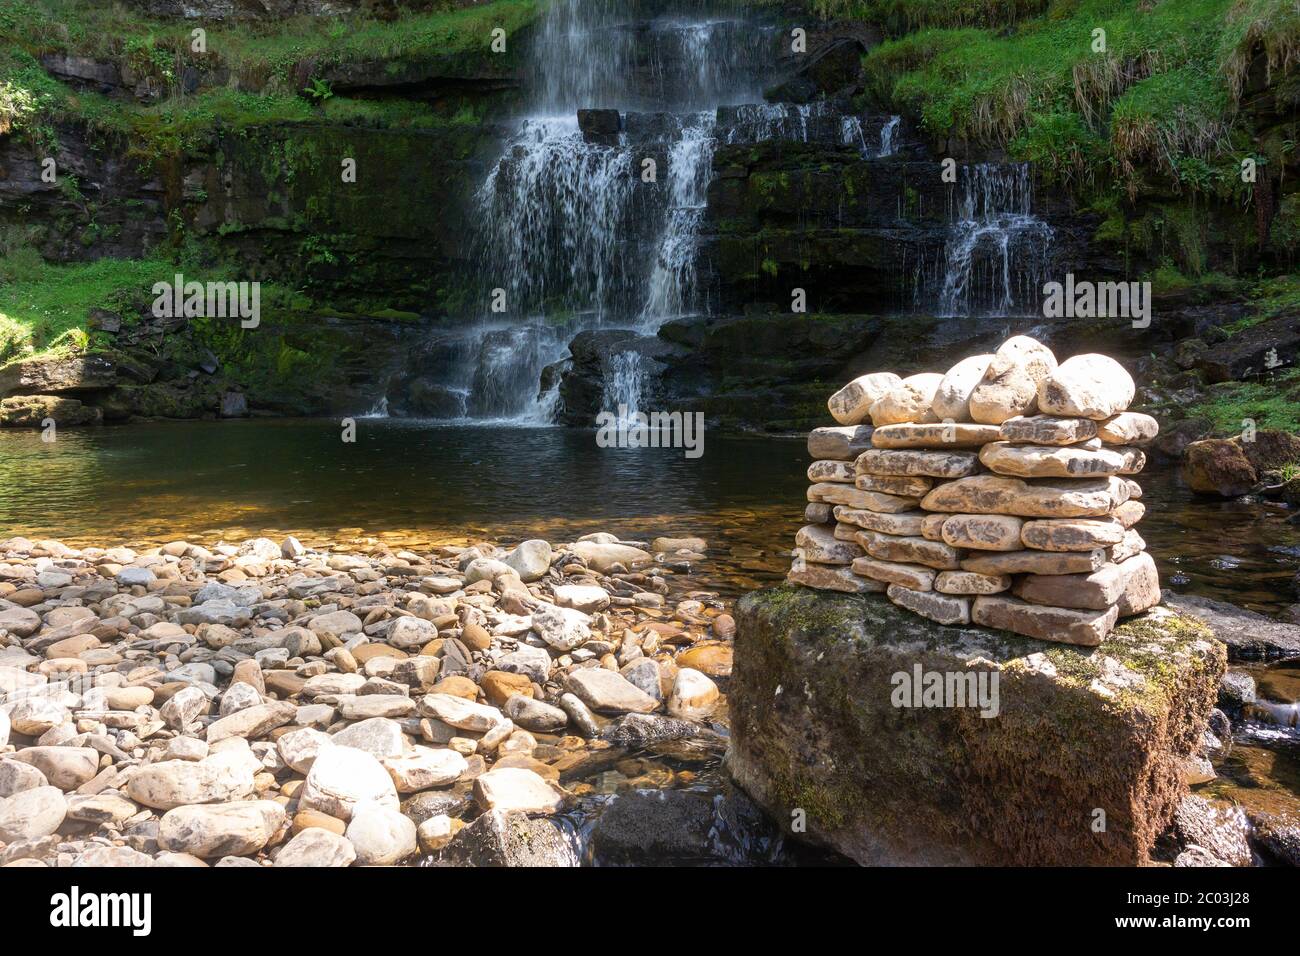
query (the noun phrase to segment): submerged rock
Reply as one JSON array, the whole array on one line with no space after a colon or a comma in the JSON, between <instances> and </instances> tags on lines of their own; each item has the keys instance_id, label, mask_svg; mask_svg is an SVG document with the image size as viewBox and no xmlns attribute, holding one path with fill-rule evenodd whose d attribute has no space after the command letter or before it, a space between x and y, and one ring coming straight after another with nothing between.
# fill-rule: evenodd
<instances>
[{"instance_id":1,"label":"submerged rock","mask_svg":"<svg viewBox=\"0 0 1300 956\"><path fill-rule=\"evenodd\" d=\"M442 852L437 861L440 865L490 867L515 866L543 867L569 867L579 865L578 853L560 823L549 819L531 819L522 811L490 810L462 829Z\"/></svg>"},{"instance_id":2,"label":"submerged rock","mask_svg":"<svg viewBox=\"0 0 1300 956\"><path fill-rule=\"evenodd\" d=\"M1225 665L1225 652L1202 623L1158 609L1121 625L1096 648L1081 648L929 623L875 599L781 588L748 594L737 607L738 632L730 702L732 736L725 763L736 781L778 821L806 821L806 837L863 863L988 863L1042 865L1141 865L1187 791L1181 775L1182 760L1196 753ZM939 706L898 690L937 672L941 687L972 689L976 706ZM1105 830L1093 829L1098 809L1104 813Z\"/></svg>"}]
</instances>

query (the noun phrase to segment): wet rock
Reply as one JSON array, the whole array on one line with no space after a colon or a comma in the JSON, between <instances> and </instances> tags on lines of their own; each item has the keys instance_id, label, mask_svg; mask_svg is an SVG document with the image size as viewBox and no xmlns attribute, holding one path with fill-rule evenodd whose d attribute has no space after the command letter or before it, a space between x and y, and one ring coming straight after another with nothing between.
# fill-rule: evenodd
<instances>
[{"instance_id":1,"label":"wet rock","mask_svg":"<svg viewBox=\"0 0 1300 956\"><path fill-rule=\"evenodd\" d=\"M1176 836L1185 846L1195 845L1208 851L1217 858L1233 866L1250 866L1252 861L1248 840L1249 828L1244 811L1237 807L1217 805L1199 796L1189 795L1180 802L1173 817L1173 829Z\"/></svg>"},{"instance_id":2,"label":"wet rock","mask_svg":"<svg viewBox=\"0 0 1300 956\"><path fill-rule=\"evenodd\" d=\"M1193 845L1188 847L1178 855L1173 864L1176 867L1182 868L1191 867L1228 867L1232 865L1221 860L1209 851L1201 847Z\"/></svg>"},{"instance_id":3,"label":"wet rock","mask_svg":"<svg viewBox=\"0 0 1300 956\"><path fill-rule=\"evenodd\" d=\"M1257 693L1255 680L1250 674L1238 671L1230 671L1223 676L1220 684L1218 700L1221 706L1230 711L1240 710L1244 705L1256 703Z\"/></svg>"},{"instance_id":4,"label":"wet rock","mask_svg":"<svg viewBox=\"0 0 1300 956\"><path fill-rule=\"evenodd\" d=\"M1300 821L1293 817L1262 813L1257 813L1250 818L1253 825L1252 838L1263 853L1279 863L1295 867L1300 866Z\"/></svg>"},{"instance_id":5,"label":"wet rock","mask_svg":"<svg viewBox=\"0 0 1300 956\"><path fill-rule=\"evenodd\" d=\"M718 704L720 697L717 685L704 674L688 667L680 667L677 673L667 704L667 712L677 718L688 720L703 720L711 716Z\"/></svg>"},{"instance_id":6,"label":"wet rock","mask_svg":"<svg viewBox=\"0 0 1300 956\"><path fill-rule=\"evenodd\" d=\"M653 561L652 555L642 549L620 544L589 541L580 541L571 546L572 551L582 557L589 567L598 572L606 572L615 564L621 564L628 568Z\"/></svg>"},{"instance_id":7,"label":"wet rock","mask_svg":"<svg viewBox=\"0 0 1300 956\"><path fill-rule=\"evenodd\" d=\"M1208 439L1190 443L1184 451L1182 467L1183 476L1193 491L1227 497L1235 497L1247 494L1259 483L1259 476L1237 440Z\"/></svg>"},{"instance_id":8,"label":"wet rock","mask_svg":"<svg viewBox=\"0 0 1300 956\"><path fill-rule=\"evenodd\" d=\"M610 724L600 732L600 738L614 745L631 749L638 749L665 742L685 739L697 736L708 736L709 732L694 722L674 717L646 714L627 714Z\"/></svg>"},{"instance_id":9,"label":"wet rock","mask_svg":"<svg viewBox=\"0 0 1300 956\"><path fill-rule=\"evenodd\" d=\"M577 852L559 823L549 819L531 819L525 813L493 810L484 813L458 833L441 853L437 862L443 865L489 867L570 867L579 865Z\"/></svg>"},{"instance_id":10,"label":"wet rock","mask_svg":"<svg viewBox=\"0 0 1300 956\"><path fill-rule=\"evenodd\" d=\"M1228 603L1192 595L1168 594L1165 601L1166 606L1179 613L1194 617L1204 622L1216 638L1227 645L1230 658L1243 660L1280 658L1300 655L1300 625L1285 623Z\"/></svg>"},{"instance_id":11,"label":"wet rock","mask_svg":"<svg viewBox=\"0 0 1300 956\"><path fill-rule=\"evenodd\" d=\"M591 837L593 854L597 862L628 865L696 864L713 861L711 834L715 824L714 799L710 794L673 790L635 791L620 795L610 802L593 827Z\"/></svg>"},{"instance_id":12,"label":"wet rock","mask_svg":"<svg viewBox=\"0 0 1300 956\"><path fill-rule=\"evenodd\" d=\"M542 777L530 770L511 767L497 767L475 778L474 785L474 796L477 803L486 810L518 810L530 812L552 812L558 808L564 797Z\"/></svg>"}]
</instances>

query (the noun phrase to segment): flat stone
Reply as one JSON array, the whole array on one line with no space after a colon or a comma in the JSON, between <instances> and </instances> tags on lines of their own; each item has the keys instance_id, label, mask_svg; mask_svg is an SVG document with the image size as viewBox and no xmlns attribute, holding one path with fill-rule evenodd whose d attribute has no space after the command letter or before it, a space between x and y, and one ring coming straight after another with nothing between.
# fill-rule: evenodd
<instances>
[{"instance_id":1,"label":"flat stone","mask_svg":"<svg viewBox=\"0 0 1300 956\"><path fill-rule=\"evenodd\" d=\"M373 693L356 696L340 696L336 704L340 716L347 720L365 721L375 718L399 718L413 715L416 710L416 703L408 697L390 693Z\"/></svg>"},{"instance_id":2,"label":"flat stone","mask_svg":"<svg viewBox=\"0 0 1300 956\"><path fill-rule=\"evenodd\" d=\"M1043 445L1072 445L1098 436L1098 424L1092 420L1084 418L1036 415L1032 416L1017 416L1004 421L999 427L995 440Z\"/></svg>"},{"instance_id":3,"label":"flat stone","mask_svg":"<svg viewBox=\"0 0 1300 956\"><path fill-rule=\"evenodd\" d=\"M824 460L854 461L857 455L871 447L872 426L866 425L852 425L850 426L822 427L813 429L808 436L807 445L810 458Z\"/></svg>"},{"instance_id":4,"label":"flat stone","mask_svg":"<svg viewBox=\"0 0 1300 956\"><path fill-rule=\"evenodd\" d=\"M243 760L238 753L216 753L198 762L187 760L166 760L137 767L126 784L127 795L137 803L157 809L166 810L183 805L214 803L244 799L252 795L254 788L255 761Z\"/></svg>"},{"instance_id":5,"label":"flat stone","mask_svg":"<svg viewBox=\"0 0 1300 956\"><path fill-rule=\"evenodd\" d=\"M859 456L855 465L859 474L906 476L925 476L941 478L957 478L974 474L978 470L979 459L976 453L959 451L925 451L901 449L872 449Z\"/></svg>"},{"instance_id":6,"label":"flat stone","mask_svg":"<svg viewBox=\"0 0 1300 956\"><path fill-rule=\"evenodd\" d=\"M967 597L955 597L931 591L916 591L894 583L888 586L887 596L892 602L939 624L969 624L971 617L971 599Z\"/></svg>"},{"instance_id":7,"label":"flat stone","mask_svg":"<svg viewBox=\"0 0 1300 956\"><path fill-rule=\"evenodd\" d=\"M473 789L475 801L485 810L517 811L551 813L558 809L564 797L543 778L533 771L521 768L497 767L475 778Z\"/></svg>"},{"instance_id":8,"label":"flat stone","mask_svg":"<svg viewBox=\"0 0 1300 956\"><path fill-rule=\"evenodd\" d=\"M933 479L923 476L912 477L898 476L860 475L853 479L855 487L860 490L878 492L901 497L919 499L933 487Z\"/></svg>"},{"instance_id":9,"label":"flat stone","mask_svg":"<svg viewBox=\"0 0 1300 956\"><path fill-rule=\"evenodd\" d=\"M1004 574L994 575L983 574L967 571L943 571L936 577L934 586L935 590L945 594L971 595L1000 593L1009 589L1012 584L1012 576Z\"/></svg>"},{"instance_id":10,"label":"flat stone","mask_svg":"<svg viewBox=\"0 0 1300 956\"><path fill-rule=\"evenodd\" d=\"M568 673L565 678L565 689L574 694L594 711L609 713L650 713L658 708L659 702L638 688L617 672L598 667L578 669Z\"/></svg>"},{"instance_id":11,"label":"flat stone","mask_svg":"<svg viewBox=\"0 0 1300 956\"><path fill-rule=\"evenodd\" d=\"M51 785L66 792L74 790L95 777L99 769L99 752L91 748L62 746L33 746L15 752L10 758L29 764L41 772Z\"/></svg>"},{"instance_id":12,"label":"flat stone","mask_svg":"<svg viewBox=\"0 0 1300 956\"><path fill-rule=\"evenodd\" d=\"M615 564L620 564L628 568L653 561L653 556L642 549L622 544L585 541L579 541L571 546L571 550L582 558L593 571L606 572Z\"/></svg>"},{"instance_id":13,"label":"flat stone","mask_svg":"<svg viewBox=\"0 0 1300 956\"><path fill-rule=\"evenodd\" d=\"M406 753L381 758L381 763L388 772L399 794L409 794L436 787L447 786L459 779L467 770L467 763L462 755L450 749L432 748L416 745Z\"/></svg>"},{"instance_id":14,"label":"flat stone","mask_svg":"<svg viewBox=\"0 0 1300 956\"><path fill-rule=\"evenodd\" d=\"M979 456L981 462L994 473L1016 477L1037 478L1078 478L1101 477L1139 472L1145 463L1145 456L1136 449L1107 449L1090 450L1072 446L1060 447L1017 445L999 441L985 446Z\"/></svg>"},{"instance_id":15,"label":"flat stone","mask_svg":"<svg viewBox=\"0 0 1300 956\"><path fill-rule=\"evenodd\" d=\"M588 616L581 611L547 604L534 611L532 618L532 630L548 645L560 651L569 651L579 647L590 639L591 633Z\"/></svg>"},{"instance_id":16,"label":"flat stone","mask_svg":"<svg viewBox=\"0 0 1300 956\"><path fill-rule=\"evenodd\" d=\"M1026 573L1048 575L1091 574L1107 562L1105 553L1100 551L1084 552L1052 552L1025 550L1014 552L1002 552L981 554L962 559L961 570L993 575Z\"/></svg>"},{"instance_id":17,"label":"flat stone","mask_svg":"<svg viewBox=\"0 0 1300 956\"><path fill-rule=\"evenodd\" d=\"M455 728L483 734L499 725L505 718L495 707L491 707L446 694L429 694L420 699L417 703L418 712L423 716L435 718Z\"/></svg>"},{"instance_id":18,"label":"flat stone","mask_svg":"<svg viewBox=\"0 0 1300 956\"><path fill-rule=\"evenodd\" d=\"M1017 579L1013 587L1013 595L1031 603L1052 606L1104 611L1118 602L1123 593L1125 577L1117 564L1107 563L1094 572L1088 573L1053 575L1028 574Z\"/></svg>"},{"instance_id":19,"label":"flat stone","mask_svg":"<svg viewBox=\"0 0 1300 956\"><path fill-rule=\"evenodd\" d=\"M1128 499L1129 491L1126 481L1118 477L1085 479L1051 484L1031 484L1018 478L989 475L980 475L960 479L938 486L921 501L921 508L932 511L985 514L1008 514L1026 517L1102 517Z\"/></svg>"},{"instance_id":20,"label":"flat stone","mask_svg":"<svg viewBox=\"0 0 1300 956\"><path fill-rule=\"evenodd\" d=\"M209 744L234 736L256 739L279 727L291 722L296 718L297 706L286 701L276 701L246 708L212 723L207 727L206 738Z\"/></svg>"},{"instance_id":21,"label":"flat stone","mask_svg":"<svg viewBox=\"0 0 1300 956\"><path fill-rule=\"evenodd\" d=\"M834 505L841 505L856 509L870 510L882 513L894 513L916 509L918 499L856 489L846 484L823 482L810 486L808 494L811 499Z\"/></svg>"},{"instance_id":22,"label":"flat stone","mask_svg":"<svg viewBox=\"0 0 1300 956\"><path fill-rule=\"evenodd\" d=\"M959 567L962 553L946 543L933 541L920 537L901 537L864 530L857 532L857 539L870 557L880 560L908 564L917 564L941 570L954 570Z\"/></svg>"},{"instance_id":23,"label":"flat stone","mask_svg":"<svg viewBox=\"0 0 1300 956\"><path fill-rule=\"evenodd\" d=\"M1125 529L1120 522L1109 519L1049 519L1025 521L1021 533L1021 539L1025 547L1057 552L1072 551L1087 551L1119 544L1124 537Z\"/></svg>"},{"instance_id":24,"label":"flat stone","mask_svg":"<svg viewBox=\"0 0 1300 956\"><path fill-rule=\"evenodd\" d=\"M541 733L561 733L567 725L570 718L563 709L521 694L515 693L504 702L504 712L515 724L528 730Z\"/></svg>"},{"instance_id":25,"label":"flat stone","mask_svg":"<svg viewBox=\"0 0 1300 956\"><path fill-rule=\"evenodd\" d=\"M856 542L837 540L832 531L828 532L824 526L808 525L798 530L795 540L796 547L802 551L805 561L818 564L839 565L847 565L864 553L862 549Z\"/></svg>"},{"instance_id":26,"label":"flat stone","mask_svg":"<svg viewBox=\"0 0 1300 956\"><path fill-rule=\"evenodd\" d=\"M988 551L1013 551L1022 549L1021 534L1023 519L1008 515L953 514L941 523L941 533L943 541L954 548L964 548Z\"/></svg>"},{"instance_id":27,"label":"flat stone","mask_svg":"<svg viewBox=\"0 0 1300 956\"><path fill-rule=\"evenodd\" d=\"M972 619L975 623L1043 640L1085 646L1098 646L1108 636L1118 617L1118 609L1113 607L1103 611L1090 611L1030 604L1013 597L995 595L977 597L972 608Z\"/></svg>"},{"instance_id":28,"label":"flat stone","mask_svg":"<svg viewBox=\"0 0 1300 956\"><path fill-rule=\"evenodd\" d=\"M979 447L999 439L999 426L957 422L948 423L940 422L924 424L894 424L877 427L872 437L872 445L878 449L934 449Z\"/></svg>"},{"instance_id":29,"label":"flat stone","mask_svg":"<svg viewBox=\"0 0 1300 956\"><path fill-rule=\"evenodd\" d=\"M366 752L377 758L382 758L401 755L406 750L406 742L401 725L394 720L384 717L376 717L358 721L332 735L331 742L337 745L355 748ZM320 750L318 745L316 753Z\"/></svg>"},{"instance_id":30,"label":"flat stone","mask_svg":"<svg viewBox=\"0 0 1300 956\"><path fill-rule=\"evenodd\" d=\"M853 483L856 476L854 465L852 461L828 460L820 460L812 462L807 471L807 476L810 482L832 482Z\"/></svg>"},{"instance_id":31,"label":"flat stone","mask_svg":"<svg viewBox=\"0 0 1300 956\"><path fill-rule=\"evenodd\" d=\"M797 552L786 578L788 583L823 590L828 590L849 593L884 593L885 583L865 578L854 573L850 567L807 563L799 552Z\"/></svg>"},{"instance_id":32,"label":"flat stone","mask_svg":"<svg viewBox=\"0 0 1300 956\"><path fill-rule=\"evenodd\" d=\"M834 509L834 517L839 521L884 534L914 537L922 534L922 525L927 513L916 511L909 511L893 513L884 513L838 505Z\"/></svg>"},{"instance_id":33,"label":"flat stone","mask_svg":"<svg viewBox=\"0 0 1300 956\"><path fill-rule=\"evenodd\" d=\"M896 584L918 591L932 590L936 573L933 569L922 566L885 561L865 557L854 560L852 567L853 573L885 584Z\"/></svg>"},{"instance_id":34,"label":"flat stone","mask_svg":"<svg viewBox=\"0 0 1300 956\"><path fill-rule=\"evenodd\" d=\"M556 604L562 608L568 608L589 614L603 610L610 605L610 595L603 587L589 585L558 585L553 590Z\"/></svg>"}]
</instances>

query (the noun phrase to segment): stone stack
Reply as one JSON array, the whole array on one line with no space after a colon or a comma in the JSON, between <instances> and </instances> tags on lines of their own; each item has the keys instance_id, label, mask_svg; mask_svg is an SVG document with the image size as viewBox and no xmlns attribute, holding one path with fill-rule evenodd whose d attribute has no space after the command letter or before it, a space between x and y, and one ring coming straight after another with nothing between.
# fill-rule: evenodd
<instances>
[{"instance_id":1,"label":"stone stack","mask_svg":"<svg viewBox=\"0 0 1300 956\"><path fill-rule=\"evenodd\" d=\"M1142 446L1156 437L1156 420L1127 410L1136 392L1131 377L1116 361L1100 354L1079 355L1058 364L1050 349L1027 336L1014 336L993 353L964 359L943 375L926 373L903 378L888 372L861 376L832 396L828 407L841 426L811 432L807 525L798 532L790 582L819 588L853 592L884 592L893 603L942 624L979 624L1045 640L1092 646L1100 644L1119 618L1142 612L1160 601L1158 573L1135 526L1144 514L1140 486L1132 479L1146 464Z\"/></svg>"}]
</instances>

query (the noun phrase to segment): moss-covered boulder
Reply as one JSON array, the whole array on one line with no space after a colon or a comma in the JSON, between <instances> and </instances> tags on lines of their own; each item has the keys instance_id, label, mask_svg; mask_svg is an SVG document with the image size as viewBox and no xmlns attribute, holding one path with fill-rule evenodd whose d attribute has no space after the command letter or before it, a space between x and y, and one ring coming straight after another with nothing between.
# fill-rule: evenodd
<instances>
[{"instance_id":1,"label":"moss-covered boulder","mask_svg":"<svg viewBox=\"0 0 1300 956\"><path fill-rule=\"evenodd\" d=\"M1159 609L1120 625L1100 647L1088 649L1029 640L987 630L937 626L871 596L834 595L789 586L752 593L739 601L731 702L732 736L725 762L736 781L789 829L867 864L1142 865L1187 789L1181 766L1197 749L1225 664L1225 649L1200 622ZM920 673L981 677L996 691L996 706L897 706L902 673L913 679Z\"/></svg>"}]
</instances>

